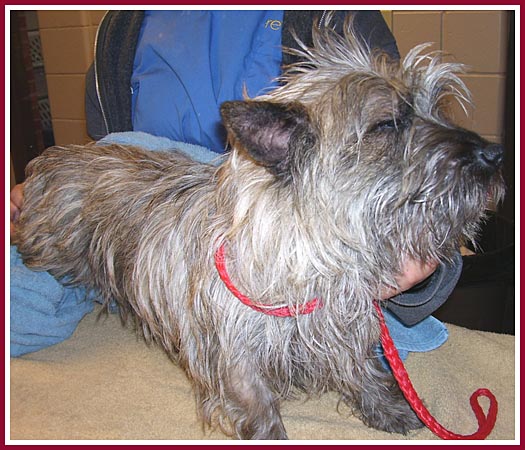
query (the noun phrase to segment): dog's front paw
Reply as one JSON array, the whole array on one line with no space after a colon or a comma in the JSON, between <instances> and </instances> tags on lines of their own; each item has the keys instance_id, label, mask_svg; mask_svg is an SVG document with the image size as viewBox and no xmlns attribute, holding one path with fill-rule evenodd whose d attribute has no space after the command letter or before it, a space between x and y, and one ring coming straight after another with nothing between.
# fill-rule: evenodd
<instances>
[{"instance_id":1,"label":"dog's front paw","mask_svg":"<svg viewBox=\"0 0 525 450\"><path fill-rule=\"evenodd\" d=\"M361 405L361 413L363 422L367 425L376 429L393 433L398 433L406 435L409 431L421 428L425 425L418 417L405 398L397 385L393 385L390 390L378 398L375 396L376 392L372 395L368 393L363 393Z\"/></svg>"}]
</instances>

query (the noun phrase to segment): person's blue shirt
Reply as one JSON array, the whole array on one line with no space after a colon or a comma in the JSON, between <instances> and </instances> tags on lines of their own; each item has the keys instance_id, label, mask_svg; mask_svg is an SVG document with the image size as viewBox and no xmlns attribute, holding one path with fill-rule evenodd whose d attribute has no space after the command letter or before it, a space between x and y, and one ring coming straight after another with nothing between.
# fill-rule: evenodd
<instances>
[{"instance_id":1,"label":"person's blue shirt","mask_svg":"<svg viewBox=\"0 0 525 450\"><path fill-rule=\"evenodd\" d=\"M219 105L225 101L243 98L244 88L251 98L275 87L275 78L279 76L282 58L281 29L283 15L282 11L148 11L145 15L135 55L132 79L132 121L134 130L206 147L216 152L225 152L226 137L219 113Z\"/></svg>"}]
</instances>

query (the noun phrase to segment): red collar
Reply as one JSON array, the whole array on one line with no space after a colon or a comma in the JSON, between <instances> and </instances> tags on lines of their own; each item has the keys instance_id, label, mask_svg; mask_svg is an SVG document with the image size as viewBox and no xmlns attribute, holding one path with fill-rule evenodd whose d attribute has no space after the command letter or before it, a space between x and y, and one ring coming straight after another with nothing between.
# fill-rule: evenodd
<instances>
[{"instance_id":1,"label":"red collar","mask_svg":"<svg viewBox=\"0 0 525 450\"><path fill-rule=\"evenodd\" d=\"M243 303L256 311L269 315L281 317L293 317L302 314L309 314L322 306L322 301L316 297L308 302L297 307L293 306L279 306L255 303L248 297L241 293L234 285L229 276L226 265L225 250L225 246L223 243L217 250L215 257L215 264L220 277L229 291Z\"/></svg>"}]
</instances>

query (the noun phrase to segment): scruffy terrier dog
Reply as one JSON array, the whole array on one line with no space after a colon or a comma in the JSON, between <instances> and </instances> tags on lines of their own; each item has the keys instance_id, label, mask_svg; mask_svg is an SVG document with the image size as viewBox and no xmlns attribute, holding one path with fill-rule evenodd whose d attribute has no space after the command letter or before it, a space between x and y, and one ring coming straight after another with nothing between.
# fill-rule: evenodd
<instances>
[{"instance_id":1,"label":"scruffy terrier dog","mask_svg":"<svg viewBox=\"0 0 525 450\"><path fill-rule=\"evenodd\" d=\"M502 150L476 134L453 125L447 117L445 103L450 96L466 100L466 89L458 76L461 66L442 62L437 55L422 55L425 46L416 47L401 63L369 50L354 34L349 21L344 38L326 28L314 30L314 46L295 51L307 62L291 67L283 77L283 85L270 94L250 100L226 102L221 109L232 150L220 167L195 162L177 152L162 153L115 145L53 147L30 164L16 242L26 264L33 269L50 271L55 277L97 289L106 302L116 300L124 317L133 316L146 337L157 342L183 367L192 382L203 420L241 439L285 439L287 435L279 411L279 402L301 391L312 395L334 390L369 427L403 434L422 425L392 378L373 353L379 338L379 325L373 302L384 289L394 287L406 259L449 261L464 241L474 239L489 198L497 200L504 194L500 171ZM215 260L227 270L232 286L227 287L216 269ZM236 289L254 302L251 309L231 293ZM288 308L289 318L270 314Z\"/></svg>"}]
</instances>

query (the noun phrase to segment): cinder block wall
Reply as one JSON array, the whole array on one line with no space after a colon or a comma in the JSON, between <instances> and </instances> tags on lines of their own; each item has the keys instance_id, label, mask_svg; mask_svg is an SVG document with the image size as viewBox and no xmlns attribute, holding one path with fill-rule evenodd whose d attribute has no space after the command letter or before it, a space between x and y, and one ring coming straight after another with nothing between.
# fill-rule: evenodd
<instances>
[{"instance_id":1,"label":"cinder block wall","mask_svg":"<svg viewBox=\"0 0 525 450\"><path fill-rule=\"evenodd\" d=\"M429 50L441 50L451 55L451 59L467 65L468 73L461 77L472 94L474 108L469 110L468 118L459 107L454 107L453 111L458 123L467 128L472 129L491 141L502 142L503 128L504 94L506 70L507 38L507 11L389 11L383 13L396 38L401 55L404 56L415 45L425 42L435 43Z\"/></svg>"},{"instance_id":2,"label":"cinder block wall","mask_svg":"<svg viewBox=\"0 0 525 450\"><path fill-rule=\"evenodd\" d=\"M54 135L56 144L84 143L90 140L86 132L86 128L84 107L85 73L93 60L94 52L94 41L98 24L106 11L96 11L76 10L74 11L38 11L38 17L43 54L53 126Z\"/></svg>"},{"instance_id":3,"label":"cinder block wall","mask_svg":"<svg viewBox=\"0 0 525 450\"><path fill-rule=\"evenodd\" d=\"M384 11L383 13L397 40L401 54L405 55L410 48L422 42L435 42L432 48L442 50L454 56L456 60L470 66L469 73L462 78L472 92L475 108L467 119L459 108L454 109L457 119L463 126L475 130L490 140L501 142L502 131L506 44L506 11ZM84 108L84 75L93 59L96 28L105 11L42 11L38 13L55 139L58 144L87 142L90 138L86 135Z\"/></svg>"}]
</instances>

